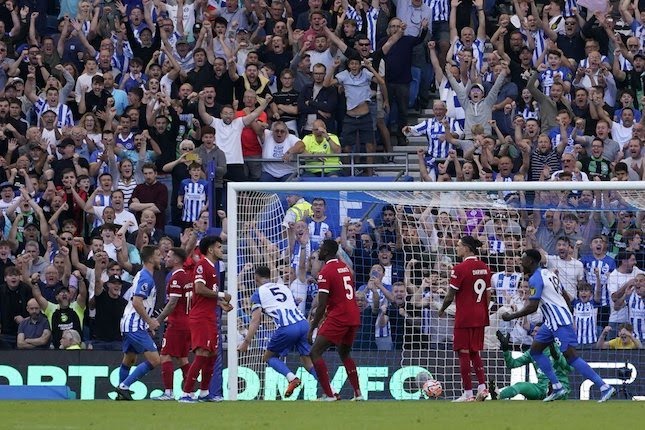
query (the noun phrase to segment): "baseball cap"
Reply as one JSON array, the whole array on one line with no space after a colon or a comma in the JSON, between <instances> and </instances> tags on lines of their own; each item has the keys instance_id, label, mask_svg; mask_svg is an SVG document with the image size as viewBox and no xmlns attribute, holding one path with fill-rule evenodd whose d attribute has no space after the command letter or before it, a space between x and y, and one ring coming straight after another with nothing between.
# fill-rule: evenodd
<instances>
[{"instance_id":1,"label":"baseball cap","mask_svg":"<svg viewBox=\"0 0 645 430\"><path fill-rule=\"evenodd\" d=\"M237 31L237 33L249 33L248 29L244 28L239 28Z\"/></svg>"},{"instance_id":2,"label":"baseball cap","mask_svg":"<svg viewBox=\"0 0 645 430\"><path fill-rule=\"evenodd\" d=\"M645 53L641 52L636 53L633 57L634 59L636 58L640 58L645 59Z\"/></svg>"},{"instance_id":3,"label":"baseball cap","mask_svg":"<svg viewBox=\"0 0 645 430\"><path fill-rule=\"evenodd\" d=\"M122 284L123 282L123 281L120 276L116 275L113 275L108 278L107 283L117 283Z\"/></svg>"},{"instance_id":4,"label":"baseball cap","mask_svg":"<svg viewBox=\"0 0 645 430\"><path fill-rule=\"evenodd\" d=\"M65 147L69 145L75 146L73 145L75 145L74 141L70 138L63 138L57 145L57 147Z\"/></svg>"},{"instance_id":5,"label":"baseball cap","mask_svg":"<svg viewBox=\"0 0 645 430\"><path fill-rule=\"evenodd\" d=\"M31 226L32 226L37 229L38 229L38 226L33 222L29 222L27 223L23 226L23 230Z\"/></svg>"},{"instance_id":6,"label":"baseball cap","mask_svg":"<svg viewBox=\"0 0 645 430\"><path fill-rule=\"evenodd\" d=\"M10 182L9 181L5 181L5 182L0 183L0 190L4 190L6 188L10 188L13 190L15 190L15 186Z\"/></svg>"},{"instance_id":7,"label":"baseball cap","mask_svg":"<svg viewBox=\"0 0 645 430\"><path fill-rule=\"evenodd\" d=\"M185 36L181 36L183 37L179 37L176 42L176 45L183 44L188 44L189 46L188 38Z\"/></svg>"},{"instance_id":8,"label":"baseball cap","mask_svg":"<svg viewBox=\"0 0 645 430\"><path fill-rule=\"evenodd\" d=\"M52 108L48 108L44 110L41 114L41 116L42 116L47 113L51 112L52 113L56 116L57 116L57 112L53 109Z\"/></svg>"},{"instance_id":9,"label":"baseball cap","mask_svg":"<svg viewBox=\"0 0 645 430\"><path fill-rule=\"evenodd\" d=\"M471 90L477 88L481 90L483 92L485 92L484 88L482 84L477 83L472 85Z\"/></svg>"},{"instance_id":10,"label":"baseball cap","mask_svg":"<svg viewBox=\"0 0 645 430\"><path fill-rule=\"evenodd\" d=\"M29 144L29 148L30 150L34 149L38 149L42 150L42 147L36 142L32 142Z\"/></svg>"}]
</instances>

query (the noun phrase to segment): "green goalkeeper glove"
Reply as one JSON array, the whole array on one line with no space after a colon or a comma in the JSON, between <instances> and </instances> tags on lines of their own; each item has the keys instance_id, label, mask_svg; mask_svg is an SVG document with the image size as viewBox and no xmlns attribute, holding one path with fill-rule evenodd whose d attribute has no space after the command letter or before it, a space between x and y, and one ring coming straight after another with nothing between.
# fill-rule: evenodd
<instances>
[{"instance_id":1,"label":"green goalkeeper glove","mask_svg":"<svg viewBox=\"0 0 645 430\"><path fill-rule=\"evenodd\" d=\"M510 346L510 333L509 333L505 335L499 330L495 333L500 343L500 347L502 351L508 351L511 349Z\"/></svg>"}]
</instances>

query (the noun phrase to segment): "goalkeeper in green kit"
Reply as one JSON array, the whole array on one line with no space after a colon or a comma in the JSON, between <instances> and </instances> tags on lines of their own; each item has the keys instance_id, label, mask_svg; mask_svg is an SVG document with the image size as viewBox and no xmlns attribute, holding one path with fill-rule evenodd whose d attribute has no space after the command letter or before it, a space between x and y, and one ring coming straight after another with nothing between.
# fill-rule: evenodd
<instances>
[{"instance_id":1,"label":"goalkeeper in green kit","mask_svg":"<svg viewBox=\"0 0 645 430\"><path fill-rule=\"evenodd\" d=\"M496 396L500 399L509 399L514 397L519 394L523 395L527 400L542 400L548 395L549 389L549 379L536 365L530 355L528 350L518 358L513 358L510 349L511 349L509 339L511 334L504 336L501 331L497 331L497 335L506 365L510 369L517 368L528 364L532 364L537 373L538 383L524 382L518 382L497 392L494 387L488 388L494 401ZM557 377L561 384L568 394L570 390L570 385L568 376L572 369L558 349L552 344L549 348L545 349L544 353L552 362ZM537 325L536 330L540 327Z\"/></svg>"}]
</instances>

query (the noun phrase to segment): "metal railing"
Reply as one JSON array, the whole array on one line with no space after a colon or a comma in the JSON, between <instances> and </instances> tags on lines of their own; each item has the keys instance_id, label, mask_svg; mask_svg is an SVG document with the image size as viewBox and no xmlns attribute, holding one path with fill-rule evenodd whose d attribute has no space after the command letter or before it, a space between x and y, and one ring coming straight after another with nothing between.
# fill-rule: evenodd
<instances>
[{"instance_id":1,"label":"metal railing","mask_svg":"<svg viewBox=\"0 0 645 430\"><path fill-rule=\"evenodd\" d=\"M341 171L349 169L349 176L356 176L359 169L381 169L386 168L389 170L401 168L401 174L408 175L410 171L410 161L407 153L394 152L392 153L351 153L327 154L296 154L297 177L299 177L309 169L313 169L320 170L320 172L314 172L313 176L319 176L324 177L325 171ZM394 163L365 163L360 159L369 157L376 158L381 157L389 158L400 157L404 156L404 162ZM323 164L326 158L337 158L341 159L341 165L333 165ZM321 161L321 164L307 164L306 160L313 160Z\"/></svg>"}]
</instances>

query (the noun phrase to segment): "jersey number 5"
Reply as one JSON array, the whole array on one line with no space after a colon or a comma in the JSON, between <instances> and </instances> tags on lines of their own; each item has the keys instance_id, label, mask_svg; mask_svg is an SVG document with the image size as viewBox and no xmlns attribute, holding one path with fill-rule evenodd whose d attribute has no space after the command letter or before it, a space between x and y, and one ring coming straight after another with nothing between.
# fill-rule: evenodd
<instances>
[{"instance_id":1,"label":"jersey number 5","mask_svg":"<svg viewBox=\"0 0 645 430\"><path fill-rule=\"evenodd\" d=\"M279 287L272 287L269 289L274 296L278 302L284 302L287 300L287 296L282 292L279 289Z\"/></svg>"},{"instance_id":2,"label":"jersey number 5","mask_svg":"<svg viewBox=\"0 0 645 430\"><path fill-rule=\"evenodd\" d=\"M351 277L349 276L343 276L343 279L344 287L346 291L346 297L348 300L352 300L354 296L354 290L351 284Z\"/></svg>"},{"instance_id":3,"label":"jersey number 5","mask_svg":"<svg viewBox=\"0 0 645 430\"><path fill-rule=\"evenodd\" d=\"M481 302L483 296L485 291L486 291L486 283L484 279L477 279L474 284L473 287L474 291L477 296L476 302L478 303Z\"/></svg>"}]
</instances>

